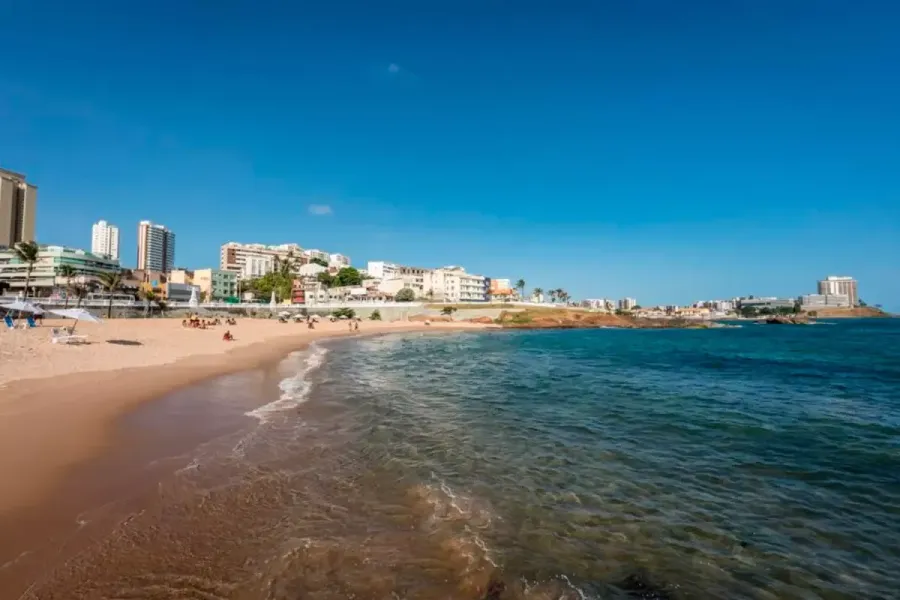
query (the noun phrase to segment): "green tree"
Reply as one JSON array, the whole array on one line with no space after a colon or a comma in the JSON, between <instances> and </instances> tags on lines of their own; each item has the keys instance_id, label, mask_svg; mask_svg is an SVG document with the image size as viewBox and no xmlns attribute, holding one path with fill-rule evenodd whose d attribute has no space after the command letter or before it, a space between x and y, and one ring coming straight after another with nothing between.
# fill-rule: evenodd
<instances>
[{"instance_id":1,"label":"green tree","mask_svg":"<svg viewBox=\"0 0 900 600\"><path fill-rule=\"evenodd\" d=\"M395 301L400 302L411 302L415 300L415 293L413 289L409 288L403 288L399 290L395 296Z\"/></svg>"},{"instance_id":2,"label":"green tree","mask_svg":"<svg viewBox=\"0 0 900 600\"><path fill-rule=\"evenodd\" d=\"M33 241L16 243L13 250L15 256L18 260L26 265L26 277L24 293L24 298L27 299L29 289L30 281L34 266L38 259L39 247L37 243Z\"/></svg>"},{"instance_id":3,"label":"green tree","mask_svg":"<svg viewBox=\"0 0 900 600\"><path fill-rule=\"evenodd\" d=\"M536 287L533 291L533 297L536 299L540 299L542 295L544 290L540 287Z\"/></svg>"},{"instance_id":4,"label":"green tree","mask_svg":"<svg viewBox=\"0 0 900 600\"><path fill-rule=\"evenodd\" d=\"M309 264L316 264L326 268L330 267L329 266L328 262L323 259L318 257L315 257L310 259Z\"/></svg>"},{"instance_id":5,"label":"green tree","mask_svg":"<svg viewBox=\"0 0 900 600\"><path fill-rule=\"evenodd\" d=\"M515 286L519 291L520 299L524 300L526 284L525 280L520 278L516 283Z\"/></svg>"},{"instance_id":6,"label":"green tree","mask_svg":"<svg viewBox=\"0 0 900 600\"><path fill-rule=\"evenodd\" d=\"M104 272L99 275L99 281L101 286L108 294L108 305L107 318L111 318L112 305L114 292L120 289L123 280L122 277L122 273L117 271L118 272Z\"/></svg>"},{"instance_id":7,"label":"green tree","mask_svg":"<svg viewBox=\"0 0 900 600\"><path fill-rule=\"evenodd\" d=\"M317 281L327 288L332 287L336 285L335 281L335 277L327 272L321 272L316 275Z\"/></svg>"},{"instance_id":8,"label":"green tree","mask_svg":"<svg viewBox=\"0 0 900 600\"><path fill-rule=\"evenodd\" d=\"M270 298L274 290L277 301L281 301L290 297L293 284L293 276L284 274L280 271L273 271L262 276L247 283L247 287L249 287L258 298Z\"/></svg>"},{"instance_id":9,"label":"green tree","mask_svg":"<svg viewBox=\"0 0 900 600\"><path fill-rule=\"evenodd\" d=\"M369 319L374 321L378 321L382 320L381 314L379 310L380 309L374 309L370 315Z\"/></svg>"},{"instance_id":10,"label":"green tree","mask_svg":"<svg viewBox=\"0 0 900 600\"><path fill-rule=\"evenodd\" d=\"M77 273L75 268L70 265L61 265L57 270L57 276L63 277L65 280L65 288L66 294L64 308L68 308L69 299L69 295L71 291L71 279L76 276Z\"/></svg>"},{"instance_id":11,"label":"green tree","mask_svg":"<svg viewBox=\"0 0 900 600\"><path fill-rule=\"evenodd\" d=\"M339 318L344 317L351 319L355 317L355 311L351 308L347 307L343 307L333 311L332 315Z\"/></svg>"},{"instance_id":12,"label":"green tree","mask_svg":"<svg viewBox=\"0 0 900 600\"><path fill-rule=\"evenodd\" d=\"M352 267L344 267L340 269L335 277L336 285L343 286L360 286L362 283L362 276L356 268Z\"/></svg>"}]
</instances>

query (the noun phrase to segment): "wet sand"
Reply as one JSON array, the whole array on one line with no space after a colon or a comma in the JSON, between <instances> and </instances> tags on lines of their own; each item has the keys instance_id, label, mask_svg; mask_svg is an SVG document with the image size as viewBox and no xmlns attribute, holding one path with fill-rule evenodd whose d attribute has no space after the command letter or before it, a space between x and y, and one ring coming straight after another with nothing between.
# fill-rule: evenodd
<instances>
[{"instance_id":1,"label":"wet sand","mask_svg":"<svg viewBox=\"0 0 900 600\"><path fill-rule=\"evenodd\" d=\"M209 331L181 330L180 321L144 320L127 322L112 322L86 329L95 343L80 347L50 346L48 339L37 336L42 331L10 332L5 335L32 335L25 342L38 346L33 353L25 352L0 364L0 585L0 597L18 597L35 575L66 553L67 541L58 537L72 535L71 526L86 520L79 512L115 496L120 507L127 505L129 495L136 498L147 492L146 486L171 469L172 457L246 423L244 412L259 400L259 378L273 363L319 339L421 330L480 329L484 327L465 323L441 324L363 322L360 332L350 332L346 322L321 323L312 332L304 325L245 320L232 329L240 342L232 345L221 342L222 327ZM229 397L242 388L246 392L233 409L211 404L192 388L213 378L216 385L228 385ZM29 378L36 373L22 357L52 354L45 378ZM140 427L128 427L130 414L140 414L145 402L165 398L139 421ZM144 354L152 366L120 368L136 360L133 351ZM124 334L140 343L133 346L101 343L109 339L123 339ZM34 548L56 546L55 556L34 554ZM198 335L208 338L203 344L178 344L179 335L194 343ZM87 542L91 531L80 532L77 547ZM11 337L0 338L0 349L9 350ZM166 403L179 408L172 414ZM97 370L73 372L78 367Z\"/></svg>"}]
</instances>

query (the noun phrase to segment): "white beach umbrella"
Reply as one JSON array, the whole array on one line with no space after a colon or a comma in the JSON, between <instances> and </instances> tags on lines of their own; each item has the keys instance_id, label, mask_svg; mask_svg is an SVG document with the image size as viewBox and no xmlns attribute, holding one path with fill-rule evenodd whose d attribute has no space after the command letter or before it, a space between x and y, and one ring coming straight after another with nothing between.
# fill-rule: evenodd
<instances>
[{"instance_id":1,"label":"white beach umbrella","mask_svg":"<svg viewBox=\"0 0 900 600\"><path fill-rule=\"evenodd\" d=\"M193 308L197 308L199 305L199 301L197 293L197 287L192 287L190 300L189 301L189 307Z\"/></svg>"},{"instance_id":2,"label":"white beach umbrella","mask_svg":"<svg viewBox=\"0 0 900 600\"><path fill-rule=\"evenodd\" d=\"M273 289L269 306L271 310L275 310L277 305L276 300L276 294L274 289Z\"/></svg>"},{"instance_id":3,"label":"white beach umbrella","mask_svg":"<svg viewBox=\"0 0 900 600\"><path fill-rule=\"evenodd\" d=\"M69 319L73 319L77 322L82 320L95 323L102 323L101 319L95 316L83 308L71 308L67 309L49 310L47 312ZM75 327L74 325L71 330L74 331Z\"/></svg>"},{"instance_id":4,"label":"white beach umbrella","mask_svg":"<svg viewBox=\"0 0 900 600\"><path fill-rule=\"evenodd\" d=\"M38 306L23 300L17 300L7 304L0 305L0 307L11 311L28 312L36 314L43 314L44 310Z\"/></svg>"}]
</instances>

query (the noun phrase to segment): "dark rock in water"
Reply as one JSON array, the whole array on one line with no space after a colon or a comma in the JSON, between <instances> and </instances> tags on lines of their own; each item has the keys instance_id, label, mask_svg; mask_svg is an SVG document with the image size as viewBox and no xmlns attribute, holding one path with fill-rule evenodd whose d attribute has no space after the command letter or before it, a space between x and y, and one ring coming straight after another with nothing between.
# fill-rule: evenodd
<instances>
[{"instance_id":1,"label":"dark rock in water","mask_svg":"<svg viewBox=\"0 0 900 600\"><path fill-rule=\"evenodd\" d=\"M625 578L617 587L623 590L631 597L643 600L675 600L671 594L660 588L655 586L649 582L646 577L641 574L632 574Z\"/></svg>"},{"instance_id":2,"label":"dark rock in water","mask_svg":"<svg viewBox=\"0 0 900 600\"><path fill-rule=\"evenodd\" d=\"M505 584L500 580L496 579L492 579L488 584L483 600L500 600L502 595L506 588Z\"/></svg>"}]
</instances>

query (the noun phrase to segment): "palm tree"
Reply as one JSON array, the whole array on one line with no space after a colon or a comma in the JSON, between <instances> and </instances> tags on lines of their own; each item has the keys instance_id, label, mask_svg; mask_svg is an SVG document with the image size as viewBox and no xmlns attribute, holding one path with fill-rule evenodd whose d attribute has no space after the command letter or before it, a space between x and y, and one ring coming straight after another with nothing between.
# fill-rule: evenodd
<instances>
[{"instance_id":1,"label":"palm tree","mask_svg":"<svg viewBox=\"0 0 900 600\"><path fill-rule=\"evenodd\" d=\"M559 288L555 291L557 291L557 296L561 302L566 302L568 298L568 294L564 289L560 288Z\"/></svg>"},{"instance_id":2,"label":"palm tree","mask_svg":"<svg viewBox=\"0 0 900 600\"><path fill-rule=\"evenodd\" d=\"M551 303L555 303L556 302L557 290L552 288L549 292Z\"/></svg>"},{"instance_id":3,"label":"palm tree","mask_svg":"<svg viewBox=\"0 0 900 600\"><path fill-rule=\"evenodd\" d=\"M145 318L151 311L151 303L158 302L159 298L157 294L151 289L142 288L139 292L139 296L144 300L145 306Z\"/></svg>"},{"instance_id":4,"label":"palm tree","mask_svg":"<svg viewBox=\"0 0 900 600\"><path fill-rule=\"evenodd\" d=\"M540 301L541 296L543 293L543 289L539 287L535 287L533 291L533 296L539 303Z\"/></svg>"},{"instance_id":5,"label":"palm tree","mask_svg":"<svg viewBox=\"0 0 900 600\"><path fill-rule=\"evenodd\" d=\"M526 283L524 279L519 279L516 283L515 287L520 291L520 298L524 300L524 298Z\"/></svg>"},{"instance_id":6,"label":"palm tree","mask_svg":"<svg viewBox=\"0 0 900 600\"><path fill-rule=\"evenodd\" d=\"M14 255L19 261L26 264L26 277L24 293L24 299L28 298L28 290L32 273L36 262L38 261L39 247L37 243L32 240L27 242L19 242L14 247Z\"/></svg>"},{"instance_id":7,"label":"palm tree","mask_svg":"<svg viewBox=\"0 0 900 600\"><path fill-rule=\"evenodd\" d=\"M63 277L66 281L66 295L64 308L67 308L69 300L69 296L72 287L71 282L72 278L76 276L77 272L73 266L69 265L62 265L57 268L57 276Z\"/></svg>"},{"instance_id":8,"label":"palm tree","mask_svg":"<svg viewBox=\"0 0 900 600\"><path fill-rule=\"evenodd\" d=\"M101 286L108 294L108 307L107 318L111 318L112 305L113 299L113 293L121 287L122 281L122 273L118 271L116 272L104 272L99 275L99 281Z\"/></svg>"},{"instance_id":9,"label":"palm tree","mask_svg":"<svg viewBox=\"0 0 900 600\"><path fill-rule=\"evenodd\" d=\"M86 296L87 292L87 288L83 285L77 284L72 287L72 291L77 299L76 307L80 307L82 299Z\"/></svg>"}]
</instances>

